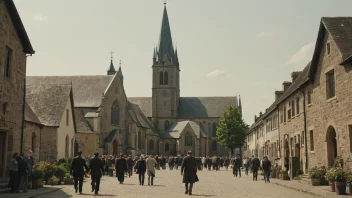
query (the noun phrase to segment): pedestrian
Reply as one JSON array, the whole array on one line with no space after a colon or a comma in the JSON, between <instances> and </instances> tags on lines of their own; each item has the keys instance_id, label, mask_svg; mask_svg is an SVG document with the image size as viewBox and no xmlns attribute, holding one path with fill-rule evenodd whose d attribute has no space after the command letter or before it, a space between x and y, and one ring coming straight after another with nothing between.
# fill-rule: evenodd
<instances>
[{"instance_id":1,"label":"pedestrian","mask_svg":"<svg viewBox=\"0 0 352 198\"><path fill-rule=\"evenodd\" d=\"M125 175L125 173L127 170L127 162L125 158L124 157L123 153L121 153L119 158L116 159L115 164L116 176L118 180L121 183L119 184L123 184Z\"/></svg>"},{"instance_id":2,"label":"pedestrian","mask_svg":"<svg viewBox=\"0 0 352 198\"><path fill-rule=\"evenodd\" d=\"M99 153L97 151L94 155L93 159L91 159L90 163L89 168L91 172L91 180L92 192L95 192L95 194L98 194L99 190L101 177L104 175L104 166L103 159L105 158L100 159L99 157Z\"/></svg>"},{"instance_id":3,"label":"pedestrian","mask_svg":"<svg viewBox=\"0 0 352 198\"><path fill-rule=\"evenodd\" d=\"M199 181L199 180L196 173L197 173L197 163L196 159L192 156L192 152L190 151L187 152L187 157L184 158L181 167L181 175L183 175L183 183L185 183L185 194L187 194L192 195L193 185L194 183Z\"/></svg>"},{"instance_id":4,"label":"pedestrian","mask_svg":"<svg viewBox=\"0 0 352 198\"><path fill-rule=\"evenodd\" d=\"M11 189L11 193L19 192L18 191L18 172L18 160L17 162L16 158L18 155L18 153L14 153L12 157L9 161L8 166L9 174L10 178L9 185Z\"/></svg>"},{"instance_id":5,"label":"pedestrian","mask_svg":"<svg viewBox=\"0 0 352 198\"><path fill-rule=\"evenodd\" d=\"M146 161L147 170L148 178L148 185L153 185L155 174L155 167L157 164L156 160L154 159L152 155L150 155Z\"/></svg>"},{"instance_id":6,"label":"pedestrian","mask_svg":"<svg viewBox=\"0 0 352 198\"><path fill-rule=\"evenodd\" d=\"M79 193L82 194L83 182L83 177L85 174L84 169L84 167L87 173L89 170L87 165L85 159L82 158L82 151L78 151L77 155L73 160L70 167L70 174L73 175L74 179L74 186L76 194L79 189ZM79 184L79 188L78 186Z\"/></svg>"},{"instance_id":7,"label":"pedestrian","mask_svg":"<svg viewBox=\"0 0 352 198\"><path fill-rule=\"evenodd\" d=\"M243 164L245 168L245 175L248 175L249 164L248 163L248 158L246 157L244 157L243 162Z\"/></svg>"},{"instance_id":8,"label":"pedestrian","mask_svg":"<svg viewBox=\"0 0 352 198\"><path fill-rule=\"evenodd\" d=\"M257 181L258 170L260 166L260 161L257 154L256 154L254 158L251 160L252 164L253 177L253 181L255 180Z\"/></svg>"},{"instance_id":9,"label":"pedestrian","mask_svg":"<svg viewBox=\"0 0 352 198\"><path fill-rule=\"evenodd\" d=\"M32 186L32 182L30 181L32 181L31 177L32 173L32 169L34 165L34 160L32 155L33 155L32 149L31 151L30 149L26 157L23 157L23 159L27 164L29 168L28 177L28 182L30 189Z\"/></svg>"},{"instance_id":10,"label":"pedestrian","mask_svg":"<svg viewBox=\"0 0 352 198\"><path fill-rule=\"evenodd\" d=\"M233 168L233 172L234 176L236 176L237 178L237 176L241 177L241 173L242 161L239 154L238 153L234 160Z\"/></svg>"},{"instance_id":11,"label":"pedestrian","mask_svg":"<svg viewBox=\"0 0 352 198\"><path fill-rule=\"evenodd\" d=\"M139 181L140 185L144 185L145 175L146 169L146 165L145 156L142 154L139 160L137 161L136 166L136 172L139 176Z\"/></svg>"},{"instance_id":12,"label":"pedestrian","mask_svg":"<svg viewBox=\"0 0 352 198\"><path fill-rule=\"evenodd\" d=\"M171 155L168 159L168 165L170 170L173 170L174 164L174 159Z\"/></svg>"},{"instance_id":13,"label":"pedestrian","mask_svg":"<svg viewBox=\"0 0 352 198\"><path fill-rule=\"evenodd\" d=\"M264 179L266 184L267 182L270 183L270 173L271 163L267 156L266 155L263 159L262 166L264 174Z\"/></svg>"},{"instance_id":14,"label":"pedestrian","mask_svg":"<svg viewBox=\"0 0 352 198\"><path fill-rule=\"evenodd\" d=\"M134 165L132 157L130 154L127 160L127 162L128 176L131 177L132 176L133 168L133 163Z\"/></svg>"},{"instance_id":15,"label":"pedestrian","mask_svg":"<svg viewBox=\"0 0 352 198\"><path fill-rule=\"evenodd\" d=\"M23 153L21 153L20 156L17 156L16 159L18 163L18 167L19 181L21 181L17 184L19 184L18 190L21 190L23 192L27 192L28 181L29 165L23 158Z\"/></svg>"},{"instance_id":16,"label":"pedestrian","mask_svg":"<svg viewBox=\"0 0 352 198\"><path fill-rule=\"evenodd\" d=\"M224 166L227 171L230 163L230 161L228 157L227 157L225 157L224 162Z\"/></svg>"}]
</instances>

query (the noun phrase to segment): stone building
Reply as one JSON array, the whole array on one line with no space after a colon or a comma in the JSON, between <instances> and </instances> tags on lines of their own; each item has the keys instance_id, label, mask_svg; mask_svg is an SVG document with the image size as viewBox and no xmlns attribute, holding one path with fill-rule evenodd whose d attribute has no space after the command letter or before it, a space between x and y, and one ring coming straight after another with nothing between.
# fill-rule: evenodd
<instances>
[{"instance_id":1,"label":"stone building","mask_svg":"<svg viewBox=\"0 0 352 198\"><path fill-rule=\"evenodd\" d=\"M2 0L0 3L0 82L0 177L5 176L6 172L7 162L14 152L20 153L23 149L22 147L21 136L24 124L23 125L24 109L25 105L24 98L25 76L26 72L26 56L34 54L34 51L16 8L12 0Z\"/></svg>"},{"instance_id":2,"label":"stone building","mask_svg":"<svg viewBox=\"0 0 352 198\"><path fill-rule=\"evenodd\" d=\"M72 85L39 84L41 85L34 84L26 85L26 102L27 104L25 110L24 144L27 151L31 149L34 154L34 159L38 161L48 161L53 162L59 159L73 157L76 138L76 128L73 100Z\"/></svg>"},{"instance_id":3,"label":"stone building","mask_svg":"<svg viewBox=\"0 0 352 198\"><path fill-rule=\"evenodd\" d=\"M147 141L151 148L157 148L159 154L168 155L184 154L188 150L192 150L196 156L228 155L227 150L219 146L216 140L216 130L219 119L229 106L240 107L237 97L180 97L180 65L177 50L173 45L170 26L166 6L165 6L163 14L159 43L158 47L154 49L152 67L152 97L145 97L127 98L130 102L139 105L145 116L151 120L155 129L160 136L160 140L155 144L154 139L152 144L147 137Z\"/></svg>"}]
</instances>

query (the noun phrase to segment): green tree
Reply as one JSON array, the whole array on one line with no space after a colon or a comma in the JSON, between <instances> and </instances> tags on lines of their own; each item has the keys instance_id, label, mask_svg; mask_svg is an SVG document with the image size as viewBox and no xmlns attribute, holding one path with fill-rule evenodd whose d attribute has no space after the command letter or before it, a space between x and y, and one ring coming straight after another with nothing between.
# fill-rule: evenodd
<instances>
[{"instance_id":1,"label":"green tree","mask_svg":"<svg viewBox=\"0 0 352 198\"><path fill-rule=\"evenodd\" d=\"M240 148L240 152L245 142L245 134L248 128L248 126L244 121L240 112L238 108L230 106L222 116L220 119L218 127L216 133L217 140L219 144L223 147L230 149L231 153L232 156L234 154L233 153L236 148Z\"/></svg>"}]
</instances>

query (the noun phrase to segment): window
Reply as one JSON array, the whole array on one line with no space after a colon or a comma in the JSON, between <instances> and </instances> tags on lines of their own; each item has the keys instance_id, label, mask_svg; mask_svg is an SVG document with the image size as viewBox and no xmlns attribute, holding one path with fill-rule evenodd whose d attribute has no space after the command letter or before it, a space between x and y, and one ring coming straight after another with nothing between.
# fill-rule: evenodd
<instances>
[{"instance_id":1,"label":"window","mask_svg":"<svg viewBox=\"0 0 352 198\"><path fill-rule=\"evenodd\" d=\"M215 137L216 137L217 124L215 123L213 123L212 136Z\"/></svg>"},{"instance_id":2,"label":"window","mask_svg":"<svg viewBox=\"0 0 352 198\"><path fill-rule=\"evenodd\" d=\"M311 98L312 90L309 90L308 93L308 98L307 101L308 99L308 104L311 104Z\"/></svg>"},{"instance_id":3,"label":"window","mask_svg":"<svg viewBox=\"0 0 352 198\"><path fill-rule=\"evenodd\" d=\"M280 111L280 122L283 123L284 122L284 118L283 120L284 116L283 108L281 106Z\"/></svg>"},{"instance_id":4,"label":"window","mask_svg":"<svg viewBox=\"0 0 352 198\"><path fill-rule=\"evenodd\" d=\"M185 146L192 146L192 136L191 133L190 135L188 131L185 135Z\"/></svg>"},{"instance_id":5,"label":"window","mask_svg":"<svg viewBox=\"0 0 352 198\"><path fill-rule=\"evenodd\" d=\"M164 130L167 131L169 127L169 121L167 119L164 124Z\"/></svg>"},{"instance_id":6,"label":"window","mask_svg":"<svg viewBox=\"0 0 352 198\"><path fill-rule=\"evenodd\" d=\"M304 145L305 143L304 135L304 131L302 131L301 136L301 144Z\"/></svg>"},{"instance_id":7,"label":"window","mask_svg":"<svg viewBox=\"0 0 352 198\"><path fill-rule=\"evenodd\" d=\"M111 109L111 124L115 125L119 125L119 106L117 101L115 101L112 106Z\"/></svg>"},{"instance_id":8,"label":"window","mask_svg":"<svg viewBox=\"0 0 352 198\"><path fill-rule=\"evenodd\" d=\"M154 144L153 140L150 140L149 143L149 148L150 150L154 150Z\"/></svg>"},{"instance_id":9,"label":"window","mask_svg":"<svg viewBox=\"0 0 352 198\"><path fill-rule=\"evenodd\" d=\"M169 149L169 143L165 143L165 151L167 151L168 153Z\"/></svg>"},{"instance_id":10,"label":"window","mask_svg":"<svg viewBox=\"0 0 352 198\"><path fill-rule=\"evenodd\" d=\"M349 133L350 147L350 152L352 152L352 125L349 125Z\"/></svg>"},{"instance_id":11,"label":"window","mask_svg":"<svg viewBox=\"0 0 352 198\"><path fill-rule=\"evenodd\" d=\"M10 69L11 64L12 50L8 47L6 47L5 50L5 59L4 72L4 76L6 77L10 77L10 71L11 67Z\"/></svg>"},{"instance_id":12,"label":"window","mask_svg":"<svg viewBox=\"0 0 352 198\"><path fill-rule=\"evenodd\" d=\"M284 122L286 122L286 105L284 108L284 113L283 111L284 115Z\"/></svg>"},{"instance_id":13,"label":"window","mask_svg":"<svg viewBox=\"0 0 352 198\"><path fill-rule=\"evenodd\" d=\"M292 111L292 117L295 116L295 105L294 101L295 103L294 99L291 103L292 103L291 107Z\"/></svg>"},{"instance_id":14,"label":"window","mask_svg":"<svg viewBox=\"0 0 352 198\"><path fill-rule=\"evenodd\" d=\"M69 156L69 137L67 134L65 142L65 158L68 158Z\"/></svg>"},{"instance_id":15,"label":"window","mask_svg":"<svg viewBox=\"0 0 352 198\"><path fill-rule=\"evenodd\" d=\"M32 133L32 141L31 150L34 152L37 150L35 149L36 147L36 137L35 133Z\"/></svg>"},{"instance_id":16,"label":"window","mask_svg":"<svg viewBox=\"0 0 352 198\"><path fill-rule=\"evenodd\" d=\"M212 142L212 151L217 151L217 143L214 139Z\"/></svg>"},{"instance_id":17,"label":"window","mask_svg":"<svg viewBox=\"0 0 352 198\"><path fill-rule=\"evenodd\" d=\"M163 73L161 70L159 76L159 81L160 85L163 85L164 81L164 78Z\"/></svg>"},{"instance_id":18,"label":"window","mask_svg":"<svg viewBox=\"0 0 352 198\"><path fill-rule=\"evenodd\" d=\"M70 110L66 109L66 126L69 126L69 111Z\"/></svg>"},{"instance_id":19,"label":"window","mask_svg":"<svg viewBox=\"0 0 352 198\"><path fill-rule=\"evenodd\" d=\"M330 43L327 43L327 54L330 55Z\"/></svg>"},{"instance_id":20,"label":"window","mask_svg":"<svg viewBox=\"0 0 352 198\"><path fill-rule=\"evenodd\" d=\"M301 138L299 134L297 137L297 143L300 144L300 143Z\"/></svg>"},{"instance_id":21,"label":"window","mask_svg":"<svg viewBox=\"0 0 352 198\"><path fill-rule=\"evenodd\" d=\"M335 96L335 83L334 70L331 71L326 74L326 91L327 99L331 98Z\"/></svg>"},{"instance_id":22,"label":"window","mask_svg":"<svg viewBox=\"0 0 352 198\"><path fill-rule=\"evenodd\" d=\"M168 83L168 73L166 70L164 73L164 84L167 85Z\"/></svg>"},{"instance_id":23,"label":"window","mask_svg":"<svg viewBox=\"0 0 352 198\"><path fill-rule=\"evenodd\" d=\"M291 114L292 116L291 112L291 108L290 106L287 112L288 118L289 121L291 118Z\"/></svg>"},{"instance_id":24,"label":"window","mask_svg":"<svg viewBox=\"0 0 352 198\"><path fill-rule=\"evenodd\" d=\"M297 97L296 102L296 110L297 116L300 112L300 110L299 101L300 101L299 97Z\"/></svg>"},{"instance_id":25,"label":"window","mask_svg":"<svg viewBox=\"0 0 352 198\"><path fill-rule=\"evenodd\" d=\"M142 147L142 135L141 130L139 130L138 135L138 149L141 149Z\"/></svg>"},{"instance_id":26,"label":"window","mask_svg":"<svg viewBox=\"0 0 352 198\"><path fill-rule=\"evenodd\" d=\"M309 135L310 139L310 150L313 151L314 151L314 139L313 130L310 130L309 133L310 137Z\"/></svg>"}]
</instances>

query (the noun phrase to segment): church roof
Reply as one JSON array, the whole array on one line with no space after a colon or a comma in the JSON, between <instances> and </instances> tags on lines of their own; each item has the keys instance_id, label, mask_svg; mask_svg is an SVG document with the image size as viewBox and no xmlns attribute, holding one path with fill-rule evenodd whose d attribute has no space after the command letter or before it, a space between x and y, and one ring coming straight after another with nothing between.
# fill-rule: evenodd
<instances>
[{"instance_id":1,"label":"church roof","mask_svg":"<svg viewBox=\"0 0 352 198\"><path fill-rule=\"evenodd\" d=\"M128 97L128 101L130 102L138 105L146 117L152 117L152 98L150 97Z\"/></svg>"},{"instance_id":2,"label":"church roof","mask_svg":"<svg viewBox=\"0 0 352 198\"><path fill-rule=\"evenodd\" d=\"M70 84L72 81L73 91L74 103L75 107L99 107L102 99L102 95L108 87L114 76L110 75L99 75L95 76L27 76L27 84L31 85L44 84Z\"/></svg>"},{"instance_id":3,"label":"church roof","mask_svg":"<svg viewBox=\"0 0 352 198\"><path fill-rule=\"evenodd\" d=\"M89 113L95 113L95 111L94 110L90 110L91 112L86 113L87 110L90 111L86 108L74 108L75 116L75 121L77 128L77 132L84 133L93 133L94 131L93 127L91 125L86 118L86 115Z\"/></svg>"},{"instance_id":4,"label":"church roof","mask_svg":"<svg viewBox=\"0 0 352 198\"><path fill-rule=\"evenodd\" d=\"M200 138L207 137L207 136L198 124L192 121L186 120L188 121L183 121L177 122L172 124L167 132L163 133L160 134L160 137L165 139L174 138L179 138L181 134L188 125L191 127L197 138Z\"/></svg>"},{"instance_id":5,"label":"church roof","mask_svg":"<svg viewBox=\"0 0 352 198\"><path fill-rule=\"evenodd\" d=\"M40 121L31 108L26 101L25 106L25 121L30 122L37 124L42 125Z\"/></svg>"},{"instance_id":6,"label":"church roof","mask_svg":"<svg viewBox=\"0 0 352 198\"><path fill-rule=\"evenodd\" d=\"M48 84L46 85L26 85L26 101L31 109L32 109L34 113L42 124L46 126L59 126L63 114L71 92L71 85L52 85Z\"/></svg>"},{"instance_id":7,"label":"church roof","mask_svg":"<svg viewBox=\"0 0 352 198\"><path fill-rule=\"evenodd\" d=\"M134 121L136 122L137 126L149 129L153 128L149 122L149 121L143 114L143 113L138 105L130 102L130 104L129 102L131 108L128 111Z\"/></svg>"},{"instance_id":8,"label":"church roof","mask_svg":"<svg viewBox=\"0 0 352 198\"><path fill-rule=\"evenodd\" d=\"M161 30L160 34L158 52L158 60L163 60L167 54L168 58L172 58L174 55L174 50L172 40L171 31L168 16L166 6L164 8Z\"/></svg>"}]
</instances>

